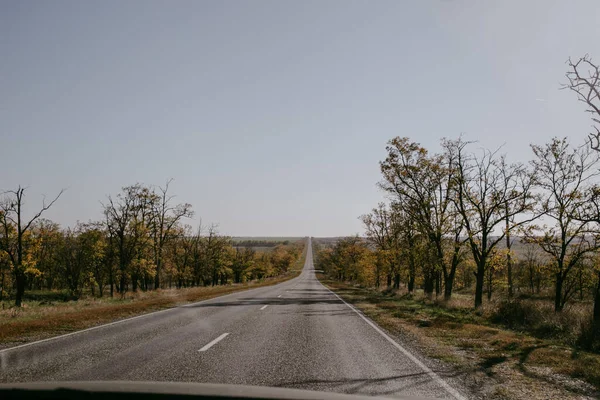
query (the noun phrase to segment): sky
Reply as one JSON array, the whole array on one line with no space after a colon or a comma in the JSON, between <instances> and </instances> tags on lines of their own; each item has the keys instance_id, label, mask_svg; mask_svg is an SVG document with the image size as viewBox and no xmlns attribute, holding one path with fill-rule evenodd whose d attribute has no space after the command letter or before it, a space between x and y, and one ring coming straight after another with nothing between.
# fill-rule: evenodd
<instances>
[{"instance_id":1,"label":"sky","mask_svg":"<svg viewBox=\"0 0 600 400\"><path fill-rule=\"evenodd\" d=\"M27 186L27 208L31 211L62 188L68 189L45 216L65 226L102 218L102 201L133 183L160 185L172 178L171 190L177 201L191 203L196 214L188 224L217 223L222 234L241 236L341 236L364 232L358 218L385 198L377 185L388 139L405 135L436 152L441 138L461 135L487 149L502 146L510 160L526 162L531 158L530 143L543 144L555 136L568 136L573 144L581 144L591 128L590 117L572 93L558 88L565 80L567 58L588 54L600 62L600 2L596 0L551 1L406 0L244 1L0 1L0 190Z\"/></svg>"}]
</instances>

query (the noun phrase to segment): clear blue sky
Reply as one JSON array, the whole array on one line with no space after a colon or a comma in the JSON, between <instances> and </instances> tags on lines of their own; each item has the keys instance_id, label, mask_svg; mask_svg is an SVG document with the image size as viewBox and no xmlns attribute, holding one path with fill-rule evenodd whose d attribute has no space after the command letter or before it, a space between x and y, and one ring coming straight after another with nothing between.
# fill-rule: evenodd
<instances>
[{"instance_id":1,"label":"clear blue sky","mask_svg":"<svg viewBox=\"0 0 600 400\"><path fill-rule=\"evenodd\" d=\"M133 182L160 184L173 177L172 189L180 201L191 202L199 218L219 224L222 233L234 235L344 235L363 232L358 218L384 197L375 186L379 178L378 161L385 157L385 141L395 136L408 136L435 150L440 137L455 137L461 133L489 148L504 144L512 160L528 161L530 142L543 143L553 136L571 136L574 143L582 141L592 124L572 93L557 90L564 80L565 59L589 53L600 62L600 1L475 1L365 1L0 1L0 189L29 185L28 205L39 206L42 194L52 195L64 186L68 190L47 216L64 225L101 218L100 201Z\"/></svg>"}]
</instances>

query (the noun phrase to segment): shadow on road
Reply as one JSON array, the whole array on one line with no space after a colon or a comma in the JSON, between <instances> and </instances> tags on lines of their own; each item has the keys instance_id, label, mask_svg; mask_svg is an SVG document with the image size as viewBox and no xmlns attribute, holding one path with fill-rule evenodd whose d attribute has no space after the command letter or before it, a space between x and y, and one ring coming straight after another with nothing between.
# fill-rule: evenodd
<instances>
[{"instance_id":1,"label":"shadow on road","mask_svg":"<svg viewBox=\"0 0 600 400\"><path fill-rule=\"evenodd\" d=\"M298 312L294 311L286 312L280 312L277 314L288 315L292 315L315 316L328 316L326 317L335 316L351 316L355 314L353 310L351 310L346 307L343 309L335 309L313 310L308 310L304 312Z\"/></svg>"},{"instance_id":2,"label":"shadow on road","mask_svg":"<svg viewBox=\"0 0 600 400\"><path fill-rule=\"evenodd\" d=\"M328 380L322 379L314 379L282 382L276 385L277 387L296 388L309 388L313 390L323 390L340 392L352 394L357 394L364 393L374 395L389 395L401 392L405 392L412 388L432 384L432 378L425 372L402 374L378 378L349 378ZM463 374L459 372L433 371L439 376L443 378L453 378Z\"/></svg>"},{"instance_id":3,"label":"shadow on road","mask_svg":"<svg viewBox=\"0 0 600 400\"><path fill-rule=\"evenodd\" d=\"M297 292L302 293L300 292L314 293L328 294L332 293L325 289L289 289L288 292Z\"/></svg>"},{"instance_id":4,"label":"shadow on road","mask_svg":"<svg viewBox=\"0 0 600 400\"><path fill-rule=\"evenodd\" d=\"M240 300L224 302L204 303L189 305L185 307L194 308L199 307L203 308L220 307L242 306L261 305L301 305L324 304L344 304L338 299L330 296L328 297L295 298L279 298L275 297L261 298L241 298Z\"/></svg>"}]
</instances>

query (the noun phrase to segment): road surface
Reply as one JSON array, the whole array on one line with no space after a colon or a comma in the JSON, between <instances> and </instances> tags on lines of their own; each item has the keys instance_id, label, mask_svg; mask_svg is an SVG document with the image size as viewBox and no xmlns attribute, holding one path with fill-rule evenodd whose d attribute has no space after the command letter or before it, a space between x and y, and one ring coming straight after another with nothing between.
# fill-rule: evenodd
<instances>
[{"instance_id":1,"label":"road surface","mask_svg":"<svg viewBox=\"0 0 600 400\"><path fill-rule=\"evenodd\" d=\"M442 398L467 398L424 364L432 364L419 356L414 355L322 285L315 277L311 244L309 239L305 266L299 277L277 285L240 292L201 302L162 311L49 340L0 351L0 382L50 381L61 380L132 380L202 382L287 387L315 390L393 396L397 395Z\"/></svg>"}]
</instances>

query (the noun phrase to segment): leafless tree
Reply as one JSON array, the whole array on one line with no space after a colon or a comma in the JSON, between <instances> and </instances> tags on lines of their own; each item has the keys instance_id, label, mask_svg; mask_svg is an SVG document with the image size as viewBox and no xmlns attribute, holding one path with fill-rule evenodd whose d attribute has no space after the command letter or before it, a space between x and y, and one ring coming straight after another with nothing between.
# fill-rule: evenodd
<instances>
[{"instance_id":1,"label":"leafless tree","mask_svg":"<svg viewBox=\"0 0 600 400\"><path fill-rule=\"evenodd\" d=\"M555 279L555 311L561 311L569 297L571 287L564 286L570 273L582 260L588 254L596 251L600 245L596 233L590 228L590 222L583 217L589 204L589 192L592 179L598 176L598 157L592 149L585 147L571 148L566 139L555 138L549 143L542 146L532 145L535 156L531 166L536 170L537 186L542 192L542 199L538 204L539 213L551 220L552 224L532 228L526 235L527 241L536 243L552 260Z\"/></svg>"},{"instance_id":2,"label":"leafless tree","mask_svg":"<svg viewBox=\"0 0 600 400\"><path fill-rule=\"evenodd\" d=\"M457 159L456 188L456 195L454 199L457 209L462 217L469 244L476 266L476 282L475 307L481 306L483 293L485 274L489 259L497 245L505 238L506 233L530 222L536 215L525 216L533 209L534 199L532 195L532 187L533 179L524 166L519 164L509 165L504 156L498 155L498 151L483 150L480 156L466 153L466 147L468 143L458 140L454 145ZM516 220L506 229L502 229L502 225L506 223L507 218L511 220L520 215L520 220Z\"/></svg>"},{"instance_id":3,"label":"leafless tree","mask_svg":"<svg viewBox=\"0 0 600 400\"><path fill-rule=\"evenodd\" d=\"M600 151L600 66L592 62L591 57L587 54L574 62L570 57L567 62L569 69L566 76L569 82L562 87L568 89L576 93L578 100L586 104L586 112L592 113L592 119L593 123L592 127L593 131L589 135L590 145L595 151Z\"/></svg>"}]
</instances>

